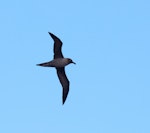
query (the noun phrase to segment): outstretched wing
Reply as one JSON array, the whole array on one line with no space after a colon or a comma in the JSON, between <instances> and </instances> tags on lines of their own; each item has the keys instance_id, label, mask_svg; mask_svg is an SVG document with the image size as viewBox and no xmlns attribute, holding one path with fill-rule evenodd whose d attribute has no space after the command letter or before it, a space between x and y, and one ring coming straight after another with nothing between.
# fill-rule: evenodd
<instances>
[{"instance_id":1,"label":"outstretched wing","mask_svg":"<svg viewBox=\"0 0 150 133\"><path fill-rule=\"evenodd\" d=\"M56 68L57 70L57 74L60 82L63 88L63 97L62 95L63 104L64 104L68 94L69 90L69 81L65 73L65 68L64 67L62 68Z\"/></svg>"},{"instance_id":2,"label":"outstretched wing","mask_svg":"<svg viewBox=\"0 0 150 133\"><path fill-rule=\"evenodd\" d=\"M53 34L49 32L48 32L50 36L51 36L54 41L54 50L53 48L54 54L54 59L59 58L63 58L63 55L61 50L62 44L61 40Z\"/></svg>"}]
</instances>

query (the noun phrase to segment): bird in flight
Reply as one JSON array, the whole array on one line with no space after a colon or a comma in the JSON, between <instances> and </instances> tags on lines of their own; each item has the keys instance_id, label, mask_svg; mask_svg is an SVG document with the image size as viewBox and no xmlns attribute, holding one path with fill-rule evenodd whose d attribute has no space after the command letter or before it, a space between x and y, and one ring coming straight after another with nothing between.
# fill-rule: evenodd
<instances>
[{"instance_id":1,"label":"bird in flight","mask_svg":"<svg viewBox=\"0 0 150 133\"><path fill-rule=\"evenodd\" d=\"M65 70L65 66L71 63L76 64L76 63L71 60L73 59L68 58L64 58L64 57L61 50L62 46L62 41L57 37L53 34L49 32L48 32L50 36L51 36L54 41L54 47L53 52L54 50L54 59L48 62L43 63L39 64L37 64L38 66L49 67L55 67L57 72L58 77L63 89L62 99L63 103L64 104L66 100L69 90L69 81L66 75Z\"/></svg>"}]
</instances>

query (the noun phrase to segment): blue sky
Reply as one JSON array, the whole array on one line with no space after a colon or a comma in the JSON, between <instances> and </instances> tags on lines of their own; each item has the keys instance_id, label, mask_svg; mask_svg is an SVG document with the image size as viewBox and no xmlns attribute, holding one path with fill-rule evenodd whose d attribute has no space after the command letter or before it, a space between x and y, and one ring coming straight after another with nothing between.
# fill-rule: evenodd
<instances>
[{"instance_id":1,"label":"blue sky","mask_svg":"<svg viewBox=\"0 0 150 133\"><path fill-rule=\"evenodd\" d=\"M0 94L0 133L48 133L52 132L57 133L92 133L150 133L150 81L150 7L150 2L147 0L108 0L104 1L96 0L78 0L74 1L46 0L30 0L22 1L16 0L10 1L6 0L0 2L0 20L1 37L0 42L1 46L0 53L1 67L0 71L1 75ZM37 67L36 64L53 59L53 41L47 32L52 32L62 40L64 45L62 49L65 57L69 57L73 59L76 64L67 66L66 71L68 77L70 81L70 91L66 103L62 107L62 89L57 77L55 69L51 68L47 68Z\"/></svg>"}]
</instances>

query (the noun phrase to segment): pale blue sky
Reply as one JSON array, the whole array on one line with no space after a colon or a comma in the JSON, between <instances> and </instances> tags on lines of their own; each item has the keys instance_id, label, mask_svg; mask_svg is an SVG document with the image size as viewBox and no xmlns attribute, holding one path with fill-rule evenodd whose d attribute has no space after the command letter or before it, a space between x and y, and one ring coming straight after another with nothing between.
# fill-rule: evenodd
<instances>
[{"instance_id":1,"label":"pale blue sky","mask_svg":"<svg viewBox=\"0 0 150 133\"><path fill-rule=\"evenodd\" d=\"M26 0L22 1L18 0L6 0L0 2L0 46L1 44L0 53L1 67L0 72L1 76L0 93L0 133L150 133L150 41L150 0L108 0L104 1L98 0L79 0L73 1L67 0L63 1L59 0ZM70 81L70 91L66 103L62 107L62 89L57 77L55 69L38 67L35 65L42 62L51 60L53 57L53 41L47 32L52 32L62 40L64 45L62 49L65 57L71 57L77 65L71 65L67 66L66 71L68 77Z\"/></svg>"}]
</instances>

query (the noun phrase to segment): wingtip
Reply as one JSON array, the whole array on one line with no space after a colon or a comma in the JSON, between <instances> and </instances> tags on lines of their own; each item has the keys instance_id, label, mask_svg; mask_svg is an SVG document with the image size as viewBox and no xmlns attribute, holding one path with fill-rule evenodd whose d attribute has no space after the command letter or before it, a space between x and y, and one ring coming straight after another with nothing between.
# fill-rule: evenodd
<instances>
[{"instance_id":1,"label":"wingtip","mask_svg":"<svg viewBox=\"0 0 150 133\"><path fill-rule=\"evenodd\" d=\"M50 36L51 36L54 41L60 41L58 42L62 44L62 41L56 36L52 33L50 32L48 32Z\"/></svg>"},{"instance_id":2,"label":"wingtip","mask_svg":"<svg viewBox=\"0 0 150 133\"><path fill-rule=\"evenodd\" d=\"M64 97L64 94L62 100L62 105L64 105L67 97Z\"/></svg>"},{"instance_id":3,"label":"wingtip","mask_svg":"<svg viewBox=\"0 0 150 133\"><path fill-rule=\"evenodd\" d=\"M51 36L52 36L54 35L50 32L47 33Z\"/></svg>"},{"instance_id":4,"label":"wingtip","mask_svg":"<svg viewBox=\"0 0 150 133\"><path fill-rule=\"evenodd\" d=\"M65 98L63 97L62 101L62 105L64 105L67 98L66 96Z\"/></svg>"},{"instance_id":5,"label":"wingtip","mask_svg":"<svg viewBox=\"0 0 150 133\"><path fill-rule=\"evenodd\" d=\"M48 32L50 36L54 39L57 38L55 35L50 32Z\"/></svg>"},{"instance_id":6,"label":"wingtip","mask_svg":"<svg viewBox=\"0 0 150 133\"><path fill-rule=\"evenodd\" d=\"M51 34L53 33L49 32L47 33Z\"/></svg>"},{"instance_id":7,"label":"wingtip","mask_svg":"<svg viewBox=\"0 0 150 133\"><path fill-rule=\"evenodd\" d=\"M62 104L63 106L65 103L65 101L63 101Z\"/></svg>"}]
</instances>

